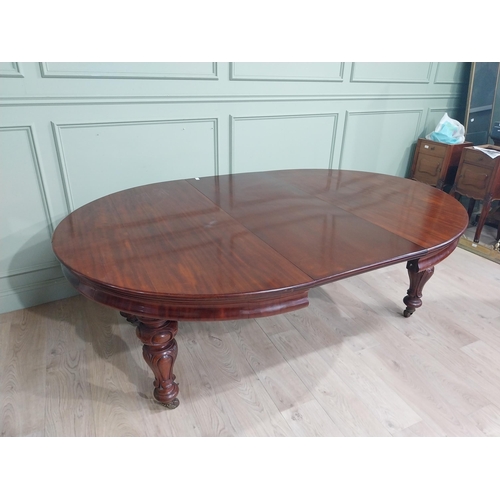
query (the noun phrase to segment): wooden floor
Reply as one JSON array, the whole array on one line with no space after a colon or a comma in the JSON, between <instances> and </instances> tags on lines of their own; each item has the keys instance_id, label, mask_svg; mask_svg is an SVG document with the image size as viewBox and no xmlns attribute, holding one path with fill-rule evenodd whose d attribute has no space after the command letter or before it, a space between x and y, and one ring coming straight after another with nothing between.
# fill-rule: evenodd
<instances>
[{"instance_id":1,"label":"wooden floor","mask_svg":"<svg viewBox=\"0 0 500 500\"><path fill-rule=\"evenodd\" d=\"M175 411L167 410L152 401L152 375L142 359L141 346L132 327L118 313L79 296L15 312L0 315L0 436L500 436L500 266L459 248L439 266L424 290L424 305L410 318L404 319L402 300L409 282L403 264L334 283L311 291L309 307L286 315L254 320L205 323L181 323L178 336L179 350L175 373L180 384L181 405Z\"/></svg>"}]
</instances>

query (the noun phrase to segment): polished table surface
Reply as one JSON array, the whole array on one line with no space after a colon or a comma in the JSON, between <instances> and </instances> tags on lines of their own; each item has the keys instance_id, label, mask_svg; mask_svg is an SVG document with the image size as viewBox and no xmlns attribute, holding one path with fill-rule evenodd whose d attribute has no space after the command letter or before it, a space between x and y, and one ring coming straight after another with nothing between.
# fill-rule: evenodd
<instances>
[{"instance_id":1,"label":"polished table surface","mask_svg":"<svg viewBox=\"0 0 500 500\"><path fill-rule=\"evenodd\" d=\"M468 223L467 213L460 203L446 193L418 182L386 175L353 171L306 169L240 174L158 183L114 193L77 209L60 223L53 236L53 248L67 278L79 292L91 299L119 310L137 329L137 334L144 345L144 358L155 374L155 399L171 409L178 406L178 387L174 380L173 367L177 354L176 336L179 320L200 321L249 318L279 314L307 306L309 290L313 287L399 262L406 262L411 285L404 299L407 318L421 305L422 287L432 275L434 266L454 250Z\"/></svg>"}]
</instances>

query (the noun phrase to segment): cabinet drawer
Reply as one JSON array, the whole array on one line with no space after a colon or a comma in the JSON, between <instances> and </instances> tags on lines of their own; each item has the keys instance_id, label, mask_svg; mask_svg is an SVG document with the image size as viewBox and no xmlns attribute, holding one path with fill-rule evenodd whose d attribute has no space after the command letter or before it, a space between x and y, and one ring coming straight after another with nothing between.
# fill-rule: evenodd
<instances>
[{"instance_id":1,"label":"cabinet drawer","mask_svg":"<svg viewBox=\"0 0 500 500\"><path fill-rule=\"evenodd\" d=\"M443 158L446 154L447 146L443 145L430 141L421 141L419 149L419 154L422 154L436 156Z\"/></svg>"},{"instance_id":2,"label":"cabinet drawer","mask_svg":"<svg viewBox=\"0 0 500 500\"><path fill-rule=\"evenodd\" d=\"M468 149L464 149L463 156L465 162L469 163L473 163L479 166L493 167L495 163L495 159L491 158L485 154L483 152L466 148Z\"/></svg>"},{"instance_id":3,"label":"cabinet drawer","mask_svg":"<svg viewBox=\"0 0 500 500\"><path fill-rule=\"evenodd\" d=\"M442 159L434 156L419 154L415 168L413 178L421 182L431 185L436 185L438 180L440 176L442 164Z\"/></svg>"},{"instance_id":4,"label":"cabinet drawer","mask_svg":"<svg viewBox=\"0 0 500 500\"><path fill-rule=\"evenodd\" d=\"M490 168L467 163L464 162L461 166L458 173L456 184L456 190L460 193L475 199L481 199L485 197L493 170Z\"/></svg>"}]
</instances>

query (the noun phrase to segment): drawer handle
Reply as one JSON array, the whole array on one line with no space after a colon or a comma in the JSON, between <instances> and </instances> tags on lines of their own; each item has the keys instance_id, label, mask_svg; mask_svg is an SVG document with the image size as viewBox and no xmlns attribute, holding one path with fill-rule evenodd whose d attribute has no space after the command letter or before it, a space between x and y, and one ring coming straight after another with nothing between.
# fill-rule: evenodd
<instances>
[{"instance_id":1,"label":"drawer handle","mask_svg":"<svg viewBox=\"0 0 500 500\"><path fill-rule=\"evenodd\" d=\"M424 145L424 148L427 149L434 150L435 147L434 146Z\"/></svg>"}]
</instances>

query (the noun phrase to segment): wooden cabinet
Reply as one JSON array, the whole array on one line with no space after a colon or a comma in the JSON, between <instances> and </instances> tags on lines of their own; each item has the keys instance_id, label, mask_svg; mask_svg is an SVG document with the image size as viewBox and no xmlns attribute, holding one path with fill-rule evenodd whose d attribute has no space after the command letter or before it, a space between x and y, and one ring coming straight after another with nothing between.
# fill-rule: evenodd
<instances>
[{"instance_id":1,"label":"wooden cabinet","mask_svg":"<svg viewBox=\"0 0 500 500\"><path fill-rule=\"evenodd\" d=\"M458 198L462 195L468 196L471 200L469 204L469 216L471 215L476 200L481 200L483 205L474 238L475 243L479 242L480 235L490 209L492 201L500 199L500 156L492 158L479 150L469 147L463 149L455 181L450 193ZM500 152L500 147L488 144L479 147L488 149Z\"/></svg>"},{"instance_id":2,"label":"wooden cabinet","mask_svg":"<svg viewBox=\"0 0 500 500\"><path fill-rule=\"evenodd\" d=\"M436 187L441 190L445 184L452 185L454 180L463 148L474 145L470 142L466 142L454 145L441 143L425 139L419 139L417 145L411 169L410 178Z\"/></svg>"}]
</instances>

